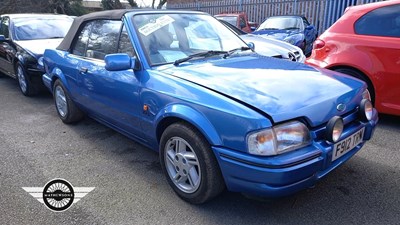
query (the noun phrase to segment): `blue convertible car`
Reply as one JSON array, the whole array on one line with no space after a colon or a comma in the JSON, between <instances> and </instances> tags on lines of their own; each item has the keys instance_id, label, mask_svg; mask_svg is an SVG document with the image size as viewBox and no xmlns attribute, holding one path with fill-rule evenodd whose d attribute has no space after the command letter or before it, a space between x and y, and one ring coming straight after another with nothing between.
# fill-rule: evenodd
<instances>
[{"instance_id":1,"label":"blue convertible car","mask_svg":"<svg viewBox=\"0 0 400 225\"><path fill-rule=\"evenodd\" d=\"M313 185L320 179L352 157L371 137L378 119L377 111L372 106L366 84L354 78L334 72L315 68L299 63L258 55L236 35L210 15L199 12L135 10L119 10L98 12L76 18L68 34L56 50L46 50L44 55L45 73L42 80L53 94L58 115L65 124L79 121L85 114L135 140L159 152L161 165L171 187L184 200L197 204L210 200L226 188L231 191L264 196L279 196L288 195ZM207 32L195 32L198 26L208 26Z\"/></svg>"},{"instance_id":2,"label":"blue convertible car","mask_svg":"<svg viewBox=\"0 0 400 225\"><path fill-rule=\"evenodd\" d=\"M309 23L307 19L303 16L273 16L268 18L252 33L255 34L273 38L280 40L283 40L302 49L305 55L309 55L312 51L313 43L316 39L318 35L318 33L315 27Z\"/></svg>"}]
</instances>

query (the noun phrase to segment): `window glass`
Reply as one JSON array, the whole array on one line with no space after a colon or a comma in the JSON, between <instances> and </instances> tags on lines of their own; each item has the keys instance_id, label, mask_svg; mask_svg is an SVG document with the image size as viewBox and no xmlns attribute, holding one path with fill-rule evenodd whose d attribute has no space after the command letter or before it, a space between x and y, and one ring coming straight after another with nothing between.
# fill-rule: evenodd
<instances>
[{"instance_id":1,"label":"window glass","mask_svg":"<svg viewBox=\"0 0 400 225\"><path fill-rule=\"evenodd\" d=\"M237 21L238 17L236 16L216 16L217 19L226 21L231 24L235 26L237 26Z\"/></svg>"},{"instance_id":2,"label":"window glass","mask_svg":"<svg viewBox=\"0 0 400 225\"><path fill-rule=\"evenodd\" d=\"M76 41L72 51L72 55L73 54L80 56L85 56L86 48L88 41L93 22L88 22L81 31L79 36Z\"/></svg>"},{"instance_id":3,"label":"window glass","mask_svg":"<svg viewBox=\"0 0 400 225\"><path fill-rule=\"evenodd\" d=\"M267 19L261 24L257 30L265 30L288 29L286 30L295 29L301 29L302 27L303 22L300 18L291 16L278 16L274 17L271 17Z\"/></svg>"},{"instance_id":4,"label":"window glass","mask_svg":"<svg viewBox=\"0 0 400 225\"><path fill-rule=\"evenodd\" d=\"M159 14L145 14L135 15L132 20L135 28L139 36L141 44L141 48L144 50L151 65L158 65L168 63L172 63L176 60L184 58L190 55L210 50L217 51L229 51L235 49L248 46L230 30L214 18L207 15L197 14L175 13L165 15ZM239 55L241 50L234 53Z\"/></svg>"},{"instance_id":5,"label":"window glass","mask_svg":"<svg viewBox=\"0 0 400 225\"><path fill-rule=\"evenodd\" d=\"M45 39L60 38L64 38L70 27L73 21L72 17L44 17L42 18L17 18L13 20L13 24L14 38L17 40L28 40Z\"/></svg>"},{"instance_id":6,"label":"window glass","mask_svg":"<svg viewBox=\"0 0 400 225\"><path fill-rule=\"evenodd\" d=\"M87 57L99 59L103 60L106 54L117 53L118 43L120 31L122 23L121 21L105 20L98 20L93 23L92 31L90 35L86 52Z\"/></svg>"},{"instance_id":7,"label":"window glass","mask_svg":"<svg viewBox=\"0 0 400 225\"><path fill-rule=\"evenodd\" d=\"M246 22L243 17L240 17L240 28L242 28L246 27Z\"/></svg>"},{"instance_id":8,"label":"window glass","mask_svg":"<svg viewBox=\"0 0 400 225\"><path fill-rule=\"evenodd\" d=\"M4 35L6 37L4 38L9 38L9 18L7 17L3 17L1 22L0 29L0 35Z\"/></svg>"},{"instance_id":9,"label":"window glass","mask_svg":"<svg viewBox=\"0 0 400 225\"><path fill-rule=\"evenodd\" d=\"M356 21L355 26L355 33L363 35L383 36L392 37L400 37L400 5L394 5L390 6L387 6L376 9L366 14Z\"/></svg>"},{"instance_id":10,"label":"window glass","mask_svg":"<svg viewBox=\"0 0 400 225\"><path fill-rule=\"evenodd\" d=\"M130 56L136 56L135 51L131 42L129 36L125 27L124 25L123 28L121 32L118 49L118 53L126 53Z\"/></svg>"}]
</instances>

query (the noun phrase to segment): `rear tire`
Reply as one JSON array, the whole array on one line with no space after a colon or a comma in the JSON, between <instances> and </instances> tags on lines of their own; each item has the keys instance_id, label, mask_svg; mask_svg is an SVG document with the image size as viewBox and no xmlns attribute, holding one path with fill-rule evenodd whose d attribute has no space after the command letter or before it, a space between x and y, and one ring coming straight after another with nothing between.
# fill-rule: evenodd
<instances>
[{"instance_id":1,"label":"rear tire","mask_svg":"<svg viewBox=\"0 0 400 225\"><path fill-rule=\"evenodd\" d=\"M160 159L161 165L169 184L179 197L188 202L194 204L201 204L206 202L215 197L223 191L225 187L221 172L217 161L211 149L210 145L200 132L187 123L179 122L168 126L162 135L160 143Z\"/></svg>"},{"instance_id":2,"label":"rear tire","mask_svg":"<svg viewBox=\"0 0 400 225\"><path fill-rule=\"evenodd\" d=\"M60 80L56 80L54 83L53 88L53 96L57 112L60 118L64 123L68 124L77 122L83 119L84 115L82 111L77 107L68 94L68 93Z\"/></svg>"},{"instance_id":3,"label":"rear tire","mask_svg":"<svg viewBox=\"0 0 400 225\"><path fill-rule=\"evenodd\" d=\"M370 92L371 97L371 101L374 105L375 99L375 95L374 88L372 84L368 78L366 78L366 76L358 71L350 68L335 68L334 71L346 74L361 80L365 82L366 83L368 87L368 91Z\"/></svg>"}]
</instances>

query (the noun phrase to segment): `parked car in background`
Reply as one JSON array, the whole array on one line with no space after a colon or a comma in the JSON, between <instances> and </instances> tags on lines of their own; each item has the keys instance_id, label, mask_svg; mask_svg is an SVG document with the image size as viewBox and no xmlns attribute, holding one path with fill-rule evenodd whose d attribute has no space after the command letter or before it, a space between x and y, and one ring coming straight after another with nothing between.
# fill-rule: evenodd
<instances>
[{"instance_id":1,"label":"parked car in background","mask_svg":"<svg viewBox=\"0 0 400 225\"><path fill-rule=\"evenodd\" d=\"M46 48L54 48L58 46L70 27L73 20L71 17L63 15L41 14L6 14L0 16L0 72L18 80L19 86L22 93L27 96L33 95L44 88L42 81L42 75L44 72L42 61L40 58Z\"/></svg>"},{"instance_id":2,"label":"parked car in background","mask_svg":"<svg viewBox=\"0 0 400 225\"><path fill-rule=\"evenodd\" d=\"M234 26L247 33L249 33L255 30L257 24L253 22L251 24L250 21L248 19L247 14L243 12L239 12L241 13L226 13L215 15L215 16L217 19L226 21Z\"/></svg>"},{"instance_id":3,"label":"parked car in background","mask_svg":"<svg viewBox=\"0 0 400 225\"><path fill-rule=\"evenodd\" d=\"M334 169L346 162L371 138L378 120L377 113L368 98L366 84L360 80L332 71L318 69L304 64L262 56L253 52L244 41L216 19L206 13L185 11L127 10L100 11L76 18L66 37L57 49L47 49L44 54L46 73L43 77L43 82L53 94L57 113L64 123L78 122L85 113L100 122L159 152L161 166L170 185L180 198L198 205L211 199L226 189L249 194L275 197L288 195L311 186ZM212 42L202 50L198 48L204 45L195 45L201 38ZM197 32L196 27L209 27L208 33ZM214 45L214 49L205 48Z\"/></svg>"},{"instance_id":4,"label":"parked car in background","mask_svg":"<svg viewBox=\"0 0 400 225\"><path fill-rule=\"evenodd\" d=\"M317 29L312 25L308 21L304 16L273 16L267 18L257 29L253 34L265 36L285 41L302 49L304 54L309 55L312 49L313 43L316 39L318 35Z\"/></svg>"},{"instance_id":5,"label":"parked car in background","mask_svg":"<svg viewBox=\"0 0 400 225\"><path fill-rule=\"evenodd\" d=\"M356 6L348 8L343 16L315 41L312 54L306 63L351 75L364 81L368 84L368 88L375 105L379 112L389 114L400 115L400 0L394 1L386 1Z\"/></svg>"},{"instance_id":6,"label":"parked car in background","mask_svg":"<svg viewBox=\"0 0 400 225\"><path fill-rule=\"evenodd\" d=\"M255 47L254 50L259 54L264 56L268 56L278 58L304 63L306 58L301 49L296 46L290 44L286 42L266 37L262 37L258 35L249 34L243 31L224 20L219 21L229 28L247 43L253 43Z\"/></svg>"}]
</instances>

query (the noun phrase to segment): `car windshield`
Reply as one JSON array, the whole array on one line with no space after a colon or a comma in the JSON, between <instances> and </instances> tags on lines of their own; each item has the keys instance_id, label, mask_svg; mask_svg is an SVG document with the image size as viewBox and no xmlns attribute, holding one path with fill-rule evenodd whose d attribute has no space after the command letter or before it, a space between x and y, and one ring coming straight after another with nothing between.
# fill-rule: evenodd
<instances>
[{"instance_id":1,"label":"car windshield","mask_svg":"<svg viewBox=\"0 0 400 225\"><path fill-rule=\"evenodd\" d=\"M237 25L237 21L238 17L236 16L216 16L217 19L226 21L236 27Z\"/></svg>"},{"instance_id":2,"label":"car windshield","mask_svg":"<svg viewBox=\"0 0 400 225\"><path fill-rule=\"evenodd\" d=\"M282 29L301 29L302 21L300 18L294 17L270 17L261 24L257 30L266 30L270 29L272 30L277 29L281 30Z\"/></svg>"},{"instance_id":3,"label":"car windshield","mask_svg":"<svg viewBox=\"0 0 400 225\"><path fill-rule=\"evenodd\" d=\"M44 17L42 18L20 18L14 19L13 25L14 27L14 35L15 40L30 40L43 39L62 38L66 35L74 19L68 17L56 18L53 17L49 18Z\"/></svg>"},{"instance_id":4,"label":"car windshield","mask_svg":"<svg viewBox=\"0 0 400 225\"><path fill-rule=\"evenodd\" d=\"M142 44L144 50L151 65L157 65L171 63L190 57L190 59L197 57L208 57L213 56L236 49L242 49L246 50L247 45L230 30L222 24L216 19L209 15L199 14L186 14L182 13L168 14L156 14L141 14L133 16L133 22ZM236 54L242 51L235 51Z\"/></svg>"}]
</instances>

